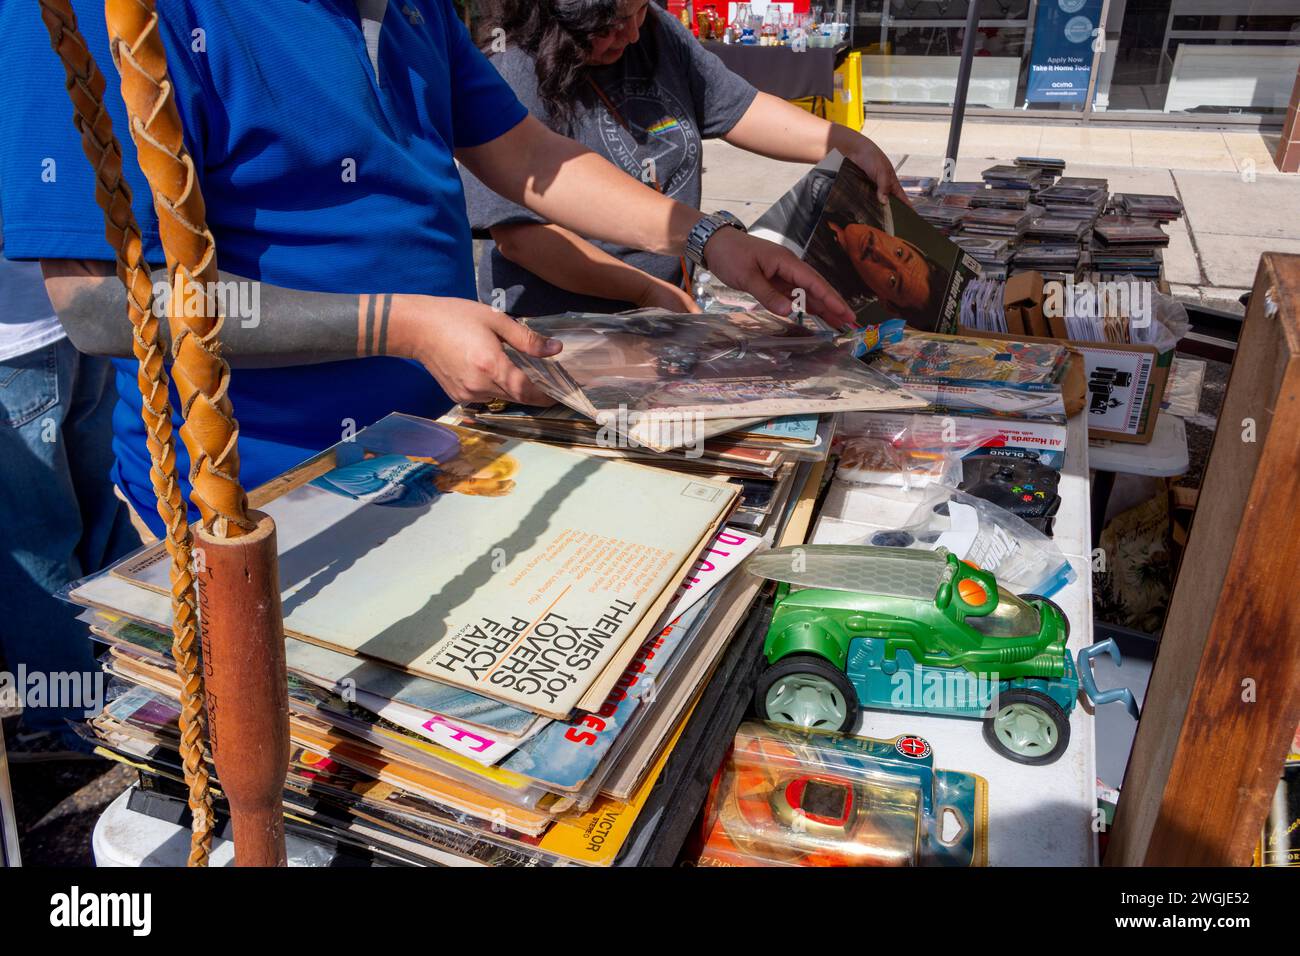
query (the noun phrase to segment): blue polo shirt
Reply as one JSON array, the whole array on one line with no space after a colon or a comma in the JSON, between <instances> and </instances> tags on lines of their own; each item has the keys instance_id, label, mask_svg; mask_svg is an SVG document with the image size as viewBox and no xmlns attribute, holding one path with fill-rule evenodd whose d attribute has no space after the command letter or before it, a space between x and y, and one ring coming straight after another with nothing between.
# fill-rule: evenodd
<instances>
[{"instance_id":1,"label":"blue polo shirt","mask_svg":"<svg viewBox=\"0 0 1300 956\"><path fill-rule=\"evenodd\" d=\"M453 149L483 144L509 131L527 112L473 44L449 0L389 0L378 39L376 76L355 0L158 0L161 28L188 148L197 165L221 269L286 288L339 293L394 292L475 298L470 231ZM62 72L34 0L0 0L0 91L0 181L3 185L4 254L10 258L111 259L88 165L75 130ZM369 358L273 369L233 369L230 394L241 429L242 482L251 489L338 440L350 423L359 428L394 410L427 416L441 414L451 403L420 364L394 358ZM115 480L155 531L162 531L154 507L134 359L117 361L119 402L114 415ZM74 3L81 30L108 83L106 100L121 146L149 261L155 268L164 262L147 185L139 171L108 47L101 0ZM181 473L189 474L184 445L178 442ZM104 316L106 322L127 322L125 313Z\"/></svg>"}]
</instances>

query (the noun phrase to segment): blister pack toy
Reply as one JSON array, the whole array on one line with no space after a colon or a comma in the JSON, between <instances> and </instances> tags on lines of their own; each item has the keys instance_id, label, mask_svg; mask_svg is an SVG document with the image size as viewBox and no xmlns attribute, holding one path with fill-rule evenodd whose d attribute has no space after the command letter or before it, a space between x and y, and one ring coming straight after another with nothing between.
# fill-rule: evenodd
<instances>
[{"instance_id":1,"label":"blister pack toy","mask_svg":"<svg viewBox=\"0 0 1300 956\"><path fill-rule=\"evenodd\" d=\"M978 866L986 864L987 788L984 779L973 774L937 769L929 742L911 734L887 741L820 733L806 733L762 723L745 723L738 729L732 750L714 782L705 816L706 840L698 863L717 866Z\"/></svg>"}]
</instances>

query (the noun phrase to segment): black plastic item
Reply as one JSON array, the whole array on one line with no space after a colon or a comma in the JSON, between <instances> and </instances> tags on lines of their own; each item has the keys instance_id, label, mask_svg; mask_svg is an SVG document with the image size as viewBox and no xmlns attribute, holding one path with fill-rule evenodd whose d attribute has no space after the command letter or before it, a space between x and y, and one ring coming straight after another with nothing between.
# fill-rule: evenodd
<instances>
[{"instance_id":1,"label":"black plastic item","mask_svg":"<svg viewBox=\"0 0 1300 956\"><path fill-rule=\"evenodd\" d=\"M872 546L881 547L906 548L911 546L916 540L912 534L903 530L888 530L874 533L869 542Z\"/></svg>"},{"instance_id":2,"label":"black plastic item","mask_svg":"<svg viewBox=\"0 0 1300 956\"><path fill-rule=\"evenodd\" d=\"M966 108L968 90L973 64L976 37L979 33L980 0L968 0L966 28L964 33L953 106L951 113L949 134L944 166L943 182L951 182L955 171Z\"/></svg>"},{"instance_id":3,"label":"black plastic item","mask_svg":"<svg viewBox=\"0 0 1300 956\"><path fill-rule=\"evenodd\" d=\"M761 653L771 615L771 602L764 597L745 620L694 708L692 715L647 800L615 865L623 867L673 866L690 836L714 777L734 739L736 730L746 715L763 661Z\"/></svg>"},{"instance_id":4,"label":"black plastic item","mask_svg":"<svg viewBox=\"0 0 1300 956\"><path fill-rule=\"evenodd\" d=\"M847 42L833 47L812 47L799 51L789 46L777 47L743 44L727 44L717 41L702 41L700 46L719 57L727 68L747 81L758 90L781 99L803 99L811 97L830 99L835 96L835 72L850 48Z\"/></svg>"},{"instance_id":5,"label":"black plastic item","mask_svg":"<svg viewBox=\"0 0 1300 956\"><path fill-rule=\"evenodd\" d=\"M963 463L965 479L959 489L1005 509L1048 536L1052 536L1053 522L1062 502L1058 492L1059 472L1028 458L1002 457L967 458Z\"/></svg>"},{"instance_id":6,"label":"black plastic item","mask_svg":"<svg viewBox=\"0 0 1300 956\"><path fill-rule=\"evenodd\" d=\"M190 811L184 800L150 789L141 789L137 787L130 790L127 806L129 810L178 826L189 826L191 818Z\"/></svg>"},{"instance_id":7,"label":"black plastic item","mask_svg":"<svg viewBox=\"0 0 1300 956\"><path fill-rule=\"evenodd\" d=\"M1093 631L1093 644L1108 639L1113 640L1120 649L1124 660L1139 659L1150 662L1154 660L1160 640L1160 633L1149 633L1102 621L1095 621Z\"/></svg>"},{"instance_id":8,"label":"black plastic item","mask_svg":"<svg viewBox=\"0 0 1300 956\"><path fill-rule=\"evenodd\" d=\"M188 831L193 821L182 784L146 771L141 771L139 785L129 791L127 806L128 810L181 827ZM389 866L404 862L411 865L427 865L421 858L396 849L381 858L367 848L337 837L324 827L306 825L286 817L286 833L329 847L332 852L330 868ZM219 799L213 802L214 836L224 840L234 839L226 802ZM337 817L336 822L343 823L345 818Z\"/></svg>"},{"instance_id":9,"label":"black plastic item","mask_svg":"<svg viewBox=\"0 0 1300 956\"><path fill-rule=\"evenodd\" d=\"M1185 304L1190 325L1187 335L1178 342L1176 349L1177 353L1226 363L1232 363L1244 319L1243 315L1193 304ZM1241 300L1243 306L1248 306L1250 294L1246 293Z\"/></svg>"}]
</instances>

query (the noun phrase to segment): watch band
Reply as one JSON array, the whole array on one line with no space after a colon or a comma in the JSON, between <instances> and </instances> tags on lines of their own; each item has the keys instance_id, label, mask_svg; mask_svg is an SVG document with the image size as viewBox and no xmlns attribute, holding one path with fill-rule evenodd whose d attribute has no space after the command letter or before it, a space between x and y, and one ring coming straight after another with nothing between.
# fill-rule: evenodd
<instances>
[{"instance_id":1,"label":"watch band","mask_svg":"<svg viewBox=\"0 0 1300 956\"><path fill-rule=\"evenodd\" d=\"M725 227L732 227L747 233L746 227L737 217L726 211L721 210L701 217L692 228L688 234L684 250L686 258L698 268L706 268L704 257L704 249L709 240L718 229Z\"/></svg>"}]
</instances>

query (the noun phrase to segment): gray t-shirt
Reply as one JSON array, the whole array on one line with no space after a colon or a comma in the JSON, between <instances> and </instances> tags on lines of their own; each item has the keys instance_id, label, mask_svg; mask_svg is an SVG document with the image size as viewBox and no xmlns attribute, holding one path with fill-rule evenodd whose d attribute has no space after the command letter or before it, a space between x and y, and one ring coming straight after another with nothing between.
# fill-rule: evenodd
<instances>
[{"instance_id":1,"label":"gray t-shirt","mask_svg":"<svg viewBox=\"0 0 1300 956\"><path fill-rule=\"evenodd\" d=\"M530 55L513 46L490 60L535 118L581 143L640 180L648 160L661 190L672 198L698 209L701 197L702 139L725 136L746 112L757 93L750 84L726 68L714 54L707 52L674 17L652 5L639 41L628 48L616 64L590 69L590 75L626 125L626 129L586 82L580 86L572 124L555 123L538 98L535 65ZM504 309L509 314L528 316L574 311L613 312L632 307L627 302L568 293L505 259L491 242L484 242L476 265L480 300L493 305L493 289L505 290ZM462 168L471 227L478 230L511 223L546 222L540 216L497 195ZM677 285L682 281L680 260L598 242L598 247L638 268Z\"/></svg>"}]
</instances>

